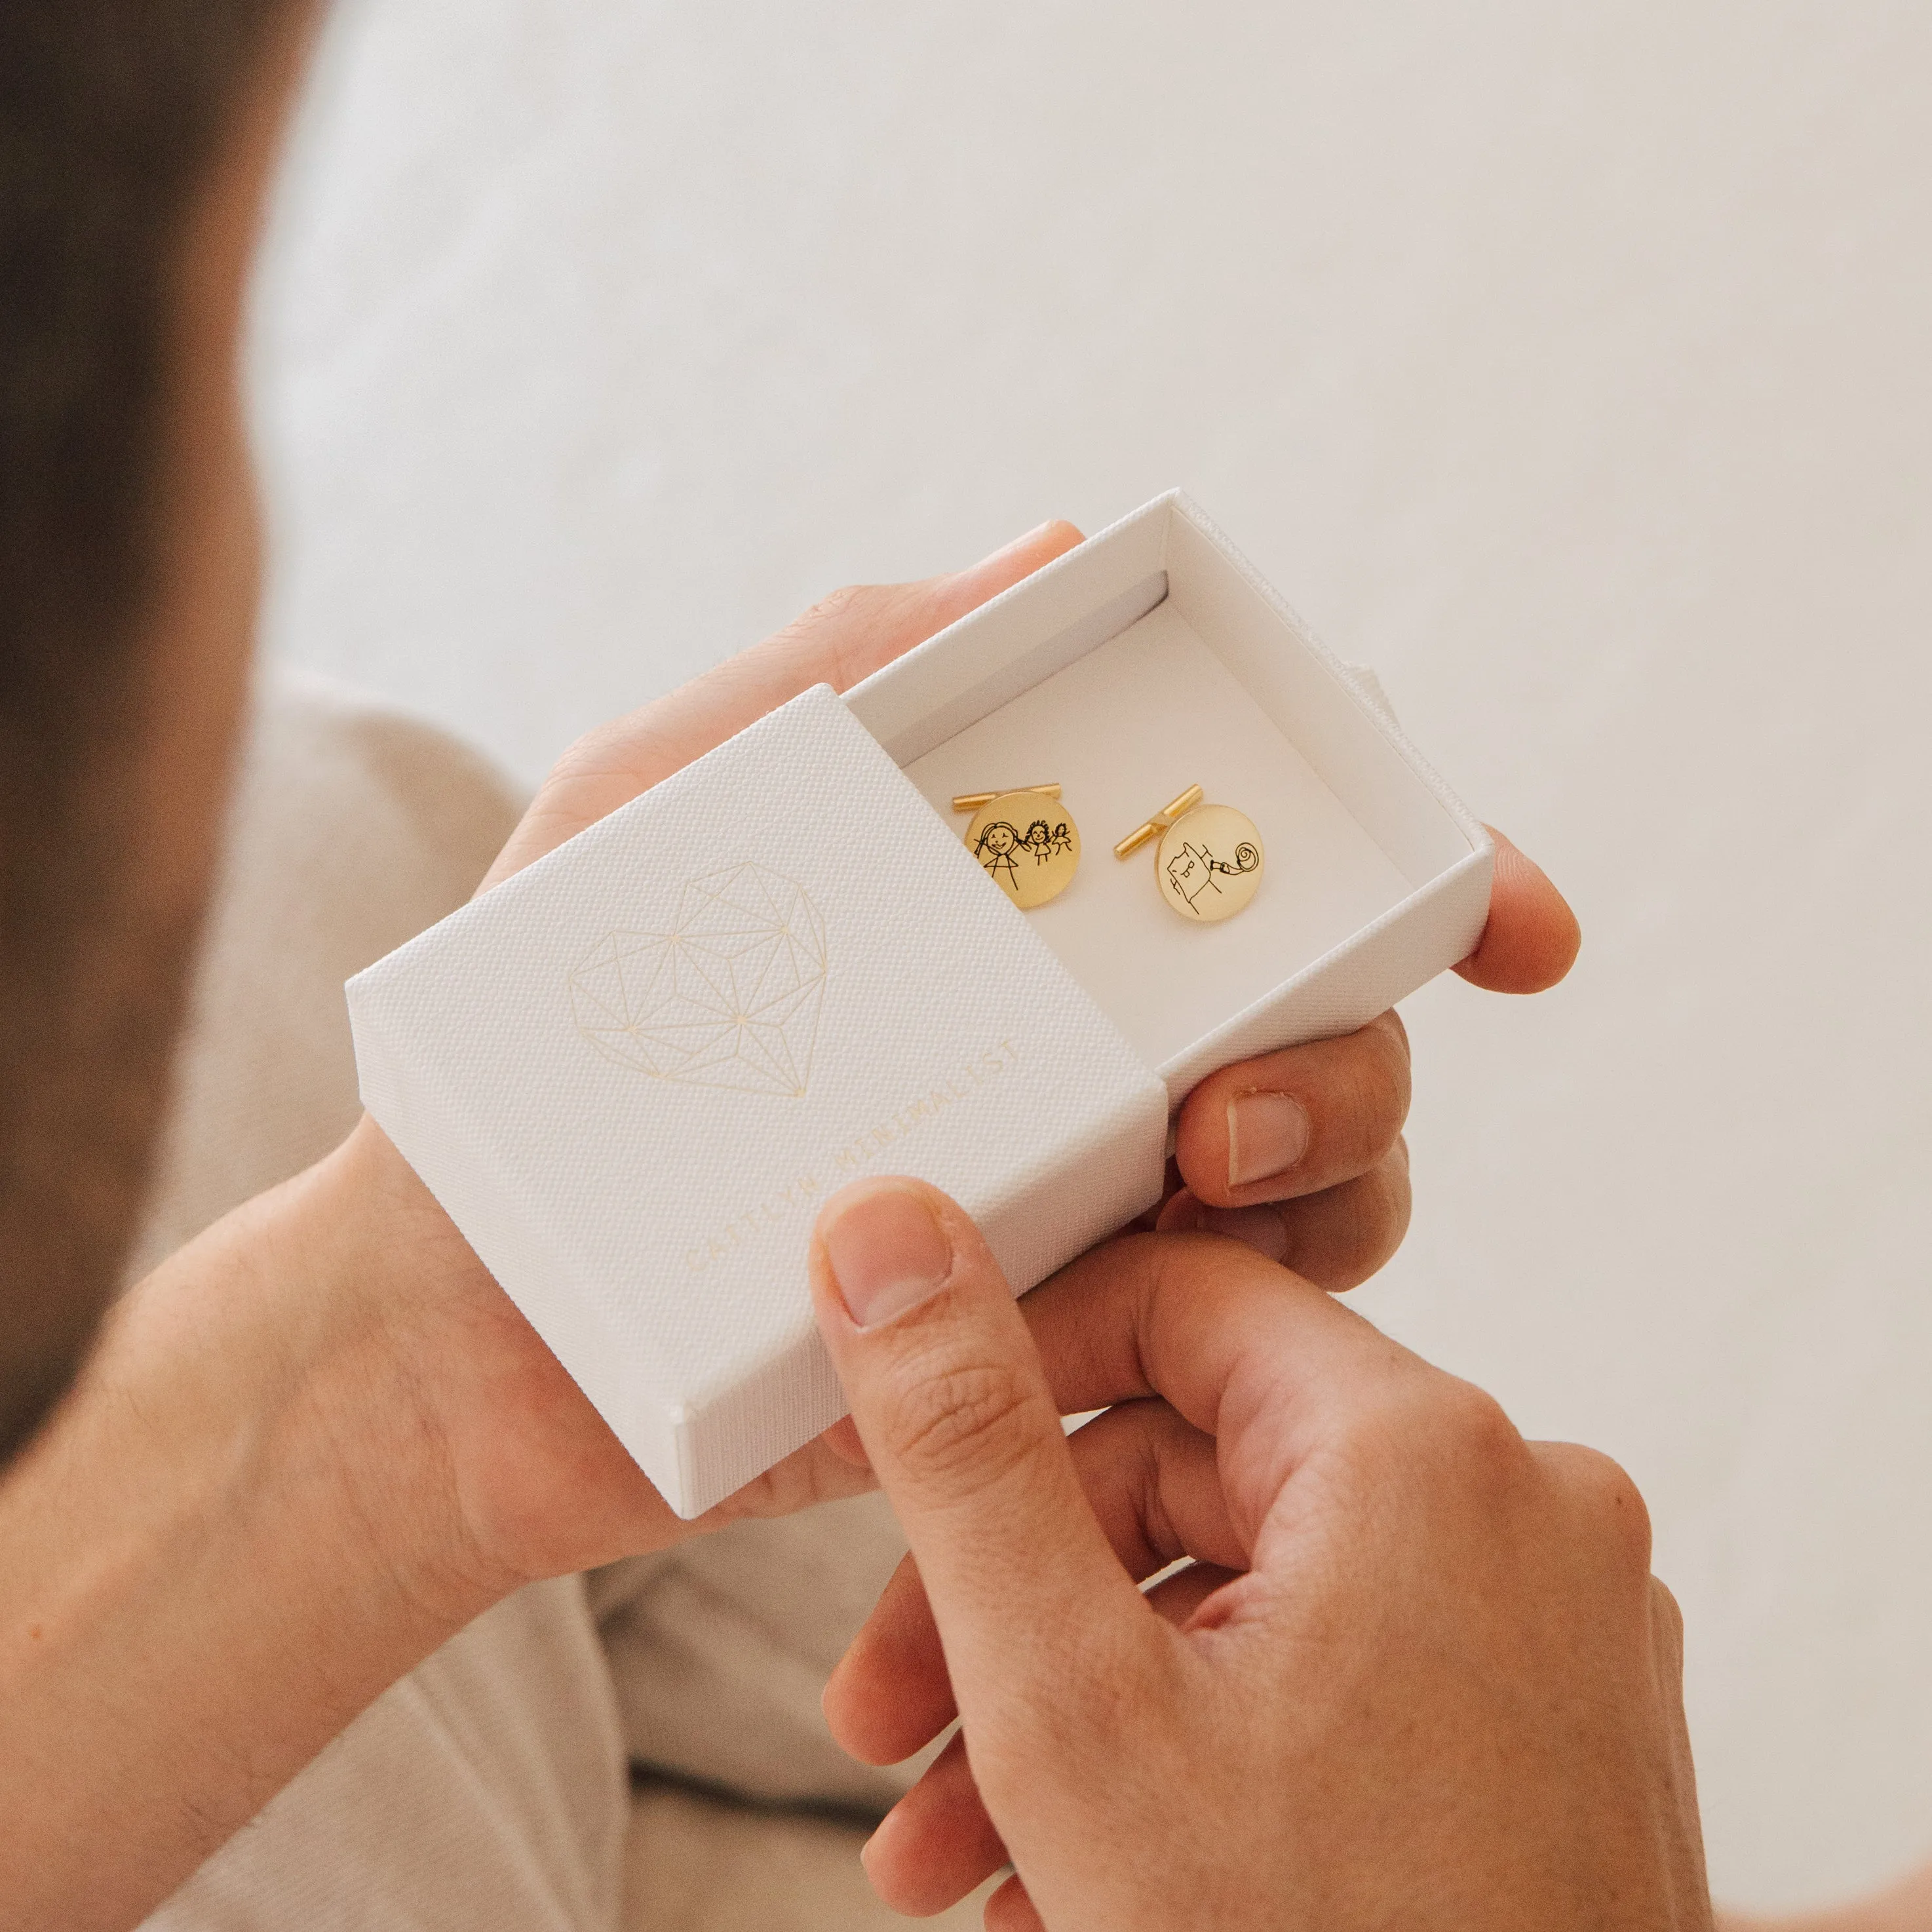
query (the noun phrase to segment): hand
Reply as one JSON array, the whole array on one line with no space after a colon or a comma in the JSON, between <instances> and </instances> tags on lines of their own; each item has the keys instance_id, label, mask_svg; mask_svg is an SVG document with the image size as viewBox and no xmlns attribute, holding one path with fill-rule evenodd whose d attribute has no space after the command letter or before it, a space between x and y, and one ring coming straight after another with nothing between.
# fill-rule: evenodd
<instances>
[{"instance_id":1,"label":"hand","mask_svg":"<svg viewBox=\"0 0 1932 1932\"><path fill-rule=\"evenodd\" d=\"M358 1232L391 1354L407 1365L428 1464L438 1472L442 1514L468 1552L460 1567L486 1600L531 1578L581 1569L666 1544L744 1514L776 1514L872 1486L862 1464L820 1442L808 1444L694 1522L676 1517L373 1120L367 1119L320 1172L320 1216ZM560 760L478 890L487 890L796 695L821 682L845 688L1081 542L1080 532L1060 522L1044 524L967 571L914 584L850 588L836 593L784 629L665 698L586 735ZM450 1540L428 1529L411 1533L427 1543Z\"/></svg>"},{"instance_id":2,"label":"hand","mask_svg":"<svg viewBox=\"0 0 1932 1932\"><path fill-rule=\"evenodd\" d=\"M112 1312L74 1390L0 1482L0 1701L8 1716L0 1769L0 1926L121 1926L139 1920L374 1697L496 1598L529 1577L584 1567L688 1533L490 1276L380 1130L366 1120L332 1156L216 1222L130 1291ZM768 644L577 748L544 788L498 868L522 864L778 703L822 678L848 682L1073 544L1078 532L1052 525L956 578L842 594ZM718 1514L778 1508L867 1484L866 1472L821 1443L749 1487Z\"/></svg>"},{"instance_id":3,"label":"hand","mask_svg":"<svg viewBox=\"0 0 1932 1932\"><path fill-rule=\"evenodd\" d=\"M0 1689L10 1716L0 1802L10 1824L0 1870L0 1922L129 1923L148 1910L373 1697L490 1602L521 1582L659 1546L732 1515L780 1510L871 1483L844 1424L692 1525L677 1520L373 1122L322 1163L218 1222L129 1293L108 1322L79 1384L0 1490ZM924 584L843 592L770 641L576 747L544 788L490 878L525 864L796 693L822 680L846 686L1073 544L1077 531L1048 525L968 572ZM1346 1139L1350 1082L1304 1081L1317 1146ZM1478 962L1536 930L1501 890ZM1132 1391L1066 1378L1086 1408ZM160 1790L167 1805L129 1804L126 1793Z\"/></svg>"},{"instance_id":4,"label":"hand","mask_svg":"<svg viewBox=\"0 0 1932 1932\"><path fill-rule=\"evenodd\" d=\"M1237 1238L1327 1289L1343 1291L1366 1280L1394 1254L1407 1230L1411 1200L1407 1148L1401 1134L1411 1096L1408 1041L1400 1017L1390 1011L1354 1034L1294 1048L1226 1068L1203 1080L1184 1102L1177 1124L1176 1178L1184 1184L1164 1204L1156 1225L1163 1232L1205 1231ZM1492 827L1498 854L1490 916L1478 950L1456 970L1487 990L1522 994L1544 991L1562 980L1576 958L1581 938L1574 914L1543 872Z\"/></svg>"},{"instance_id":5,"label":"hand","mask_svg":"<svg viewBox=\"0 0 1932 1932\"><path fill-rule=\"evenodd\" d=\"M806 1446L694 1523L676 1518L482 1265L377 1126L367 1120L337 1160L331 1216L366 1228L377 1252L408 1258L408 1288L384 1313L400 1353L424 1366L413 1377L477 1578L494 1589L651 1549L742 1515L780 1514L871 1485L847 1429ZM1352 1286L1378 1268L1400 1242L1409 1213L1407 1155L1399 1135L1409 1099L1407 1037L1392 1012L1351 1037L1276 1053L1215 1075L1189 1098L1179 1121L1175 1192L1162 1210L1163 1226L1220 1225L1336 1289ZM640 794L778 705L821 681L844 689L1079 542L1076 529L1047 524L966 572L914 584L838 592L778 634L660 700L586 736L560 760L479 890L486 890ZM1504 843L1487 929L1465 974L1489 987L1532 992L1561 978L1576 950L1576 921L1543 873Z\"/></svg>"},{"instance_id":6,"label":"hand","mask_svg":"<svg viewBox=\"0 0 1932 1932\"><path fill-rule=\"evenodd\" d=\"M896 1762L937 1735L958 1708L962 1732L880 1826L865 1855L876 1888L902 1911L942 1910L1010 1860L1016 1872L988 1905L989 1928L1708 1928L1711 1923L1681 1693L1681 1634L1674 1604L1650 1576L1646 1513L1623 1472L1588 1450L1522 1441L1490 1399L1399 1348L1319 1290L1236 1244L1204 1236L1133 1235L1090 1253L1034 1293L1023 1319L977 1232L953 1203L921 1183L882 1180L846 1190L821 1214L812 1261L815 1308L863 1442L914 1552L827 1688L826 1712L842 1743L868 1761ZM1122 1387L1143 1393L1066 1440L1059 1414ZM1183 1556L1196 1560L1143 1597L1134 1586Z\"/></svg>"}]
</instances>

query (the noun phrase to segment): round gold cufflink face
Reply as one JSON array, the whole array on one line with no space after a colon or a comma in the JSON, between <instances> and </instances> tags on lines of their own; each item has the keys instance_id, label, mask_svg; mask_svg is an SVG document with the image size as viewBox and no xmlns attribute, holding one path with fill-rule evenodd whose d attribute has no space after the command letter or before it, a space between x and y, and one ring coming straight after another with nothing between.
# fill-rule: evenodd
<instances>
[{"instance_id":1,"label":"round gold cufflink face","mask_svg":"<svg viewBox=\"0 0 1932 1932\"><path fill-rule=\"evenodd\" d=\"M1226 805L1203 805L1185 814L1168 828L1161 838L1156 861L1156 878L1166 902L1183 916L1205 922L1220 922L1245 909L1255 895L1263 874L1264 859L1258 830L1246 815Z\"/></svg>"},{"instance_id":2,"label":"round gold cufflink face","mask_svg":"<svg viewBox=\"0 0 1932 1932\"><path fill-rule=\"evenodd\" d=\"M1155 878L1163 898L1178 914L1203 922L1218 922L1244 909L1254 896L1264 866L1259 831L1245 814L1228 806L1204 804L1202 788L1196 784L1114 845L1115 856L1124 860L1150 840L1159 836Z\"/></svg>"},{"instance_id":3,"label":"round gold cufflink face","mask_svg":"<svg viewBox=\"0 0 1932 1932\"><path fill-rule=\"evenodd\" d=\"M965 794L956 802L956 808L974 810L964 842L986 872L1022 910L1030 910L1057 897L1071 883L1079 863L1080 842L1077 825L1059 800L1058 784L994 794Z\"/></svg>"}]
</instances>

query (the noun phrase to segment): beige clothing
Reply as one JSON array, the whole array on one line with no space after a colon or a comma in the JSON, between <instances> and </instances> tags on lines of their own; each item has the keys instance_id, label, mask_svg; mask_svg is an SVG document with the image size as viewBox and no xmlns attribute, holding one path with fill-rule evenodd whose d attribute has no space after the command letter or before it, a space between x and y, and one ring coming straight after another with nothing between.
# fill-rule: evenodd
<instances>
[{"instance_id":1,"label":"beige clothing","mask_svg":"<svg viewBox=\"0 0 1932 1932\"><path fill-rule=\"evenodd\" d=\"M260 1932L280 1926L312 1932L463 1927L469 1932L615 1932L620 1922L622 1858L628 1810L622 1750L608 1671L584 1603L581 1579L568 1578L527 1588L484 1615L379 1700L148 1922L154 1932Z\"/></svg>"},{"instance_id":2,"label":"beige clothing","mask_svg":"<svg viewBox=\"0 0 1932 1932\"><path fill-rule=\"evenodd\" d=\"M866 1828L825 1814L882 1811L908 1776L855 1766L833 1746L817 1707L824 1677L904 1550L888 1510L869 1497L778 1523L746 1524L676 1551L527 1589L483 1616L377 1701L148 1922L155 1932L767 1932L896 1925L866 1887L855 1856ZM260 706L238 794L224 878L202 961L138 1273L240 1201L319 1157L345 1134L358 1114L341 981L464 899L514 823L520 802L485 763L435 731L308 682L271 689ZM632 1790L626 1759L655 1770ZM939 1923L977 1924L972 1904Z\"/></svg>"}]
</instances>

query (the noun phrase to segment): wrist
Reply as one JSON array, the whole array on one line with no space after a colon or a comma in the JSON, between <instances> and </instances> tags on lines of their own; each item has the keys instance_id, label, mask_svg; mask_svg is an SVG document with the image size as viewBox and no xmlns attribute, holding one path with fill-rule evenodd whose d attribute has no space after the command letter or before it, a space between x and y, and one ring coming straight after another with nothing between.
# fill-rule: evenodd
<instances>
[{"instance_id":1,"label":"wrist","mask_svg":"<svg viewBox=\"0 0 1932 1932\"><path fill-rule=\"evenodd\" d=\"M688 1534L378 1126L367 1116L340 1148L308 1175L297 1216L314 1233L330 1299L342 1310L328 1382L339 1393L346 1469L388 1560L424 1600L450 1616L470 1616L524 1583L658 1546Z\"/></svg>"},{"instance_id":2,"label":"wrist","mask_svg":"<svg viewBox=\"0 0 1932 1932\"><path fill-rule=\"evenodd\" d=\"M308 1397L335 1449L345 1505L364 1529L370 1560L422 1613L449 1634L530 1578L500 1561L476 1534L458 1461L449 1441L444 1380L463 1340L452 1328L452 1313L479 1300L499 1301L501 1292L460 1234L379 1126L368 1115L332 1154L262 1204L281 1219L280 1236L304 1256L290 1287L318 1312L305 1352Z\"/></svg>"}]
</instances>

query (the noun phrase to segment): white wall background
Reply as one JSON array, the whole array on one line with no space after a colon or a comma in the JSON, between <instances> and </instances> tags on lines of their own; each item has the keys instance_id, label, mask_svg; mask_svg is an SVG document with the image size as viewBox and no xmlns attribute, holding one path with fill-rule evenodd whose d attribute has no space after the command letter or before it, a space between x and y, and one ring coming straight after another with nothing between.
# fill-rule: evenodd
<instances>
[{"instance_id":1,"label":"white wall background","mask_svg":"<svg viewBox=\"0 0 1932 1932\"><path fill-rule=\"evenodd\" d=\"M1186 484L1345 656L1376 664L1407 725L1478 806L1550 865L1584 919L1584 962L1556 996L1511 1004L1445 982L1416 999L1418 1216L1410 1247L1364 1302L1401 1336L1498 1390L1526 1428L1606 1446L1642 1483L1690 1629L1691 1702L1716 1880L1735 1899L1796 1902L1880 1876L1932 1847L1932 1370L1928 724L1932 512L1932 12L1873 0L1622 0L1596 6L1040 0L1022 5L346 0L329 32L278 215L260 303L258 404L279 548L270 616L274 649L446 719L532 778L574 733L752 641L836 584L957 566L1054 513L1097 526L1174 482Z\"/></svg>"}]
</instances>

